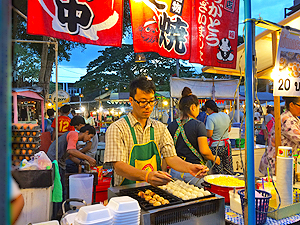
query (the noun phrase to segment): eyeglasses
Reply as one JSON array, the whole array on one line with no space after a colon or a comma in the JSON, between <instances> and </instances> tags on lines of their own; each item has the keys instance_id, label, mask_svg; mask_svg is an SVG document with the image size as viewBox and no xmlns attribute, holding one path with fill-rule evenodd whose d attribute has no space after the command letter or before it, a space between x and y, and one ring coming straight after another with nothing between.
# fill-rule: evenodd
<instances>
[{"instance_id":1,"label":"eyeglasses","mask_svg":"<svg viewBox=\"0 0 300 225\"><path fill-rule=\"evenodd\" d=\"M149 104L151 106L155 106L156 105L158 100L157 99L150 101L137 101L133 96L133 99L139 106L143 108L147 106Z\"/></svg>"}]
</instances>

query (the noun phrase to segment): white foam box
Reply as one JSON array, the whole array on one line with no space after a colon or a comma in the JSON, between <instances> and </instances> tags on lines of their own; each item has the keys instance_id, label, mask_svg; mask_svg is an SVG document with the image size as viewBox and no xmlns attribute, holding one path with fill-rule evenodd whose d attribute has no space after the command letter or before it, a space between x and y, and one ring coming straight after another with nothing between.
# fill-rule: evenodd
<instances>
[{"instance_id":1,"label":"white foam box","mask_svg":"<svg viewBox=\"0 0 300 225\"><path fill-rule=\"evenodd\" d=\"M242 214L242 210L240 197L238 193L238 191L237 189L235 193L232 192L235 190L231 190L229 191L230 201L230 209L235 212L241 214Z\"/></svg>"},{"instance_id":2,"label":"white foam box","mask_svg":"<svg viewBox=\"0 0 300 225\"><path fill-rule=\"evenodd\" d=\"M240 138L240 128L237 128L231 127L231 131L227 134L229 134L229 138L231 139L235 139Z\"/></svg>"},{"instance_id":3,"label":"white foam box","mask_svg":"<svg viewBox=\"0 0 300 225\"><path fill-rule=\"evenodd\" d=\"M59 225L59 222L56 220L51 220L53 221L48 221L39 223L35 223L31 225Z\"/></svg>"},{"instance_id":4,"label":"white foam box","mask_svg":"<svg viewBox=\"0 0 300 225\"><path fill-rule=\"evenodd\" d=\"M300 203L295 203L291 205L290 205L280 208L276 211L271 213L268 213L268 217L274 218L274 219L278 220L295 215L300 213ZM275 208L269 207L268 211L273 211L274 209Z\"/></svg>"}]
</instances>

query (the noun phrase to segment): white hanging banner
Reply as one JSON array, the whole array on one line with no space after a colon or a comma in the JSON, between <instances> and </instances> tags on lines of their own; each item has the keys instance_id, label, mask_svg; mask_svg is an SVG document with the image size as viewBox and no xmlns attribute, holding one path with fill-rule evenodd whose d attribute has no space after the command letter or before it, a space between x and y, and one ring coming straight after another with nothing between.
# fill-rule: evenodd
<instances>
[{"instance_id":1,"label":"white hanging banner","mask_svg":"<svg viewBox=\"0 0 300 225\"><path fill-rule=\"evenodd\" d=\"M277 55L277 58L272 76L274 81L273 94L275 96L300 96L300 35L291 34L287 29L282 29L280 37Z\"/></svg>"},{"instance_id":2,"label":"white hanging banner","mask_svg":"<svg viewBox=\"0 0 300 225\"><path fill-rule=\"evenodd\" d=\"M199 98L213 98L213 93L215 98L220 99L229 98L233 98L235 93L236 87L237 89L238 80L216 80L204 81L203 79L195 78L183 78L171 77L170 81L170 85L171 97L181 98L181 94L184 87L188 87L193 91L191 92Z\"/></svg>"}]
</instances>

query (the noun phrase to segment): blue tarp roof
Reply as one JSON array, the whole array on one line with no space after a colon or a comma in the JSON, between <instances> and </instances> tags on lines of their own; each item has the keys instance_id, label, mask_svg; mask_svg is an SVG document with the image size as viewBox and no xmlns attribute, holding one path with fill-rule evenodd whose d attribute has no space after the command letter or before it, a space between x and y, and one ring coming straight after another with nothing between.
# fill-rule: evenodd
<instances>
[{"instance_id":1,"label":"blue tarp roof","mask_svg":"<svg viewBox=\"0 0 300 225\"><path fill-rule=\"evenodd\" d=\"M257 96L260 101L261 102L265 102L274 101L274 98L273 93L263 92L257 92ZM245 97L245 93L244 92L240 92L240 96ZM280 101L283 101L282 97L280 97ZM255 101L256 100L256 96L254 96Z\"/></svg>"}]
</instances>

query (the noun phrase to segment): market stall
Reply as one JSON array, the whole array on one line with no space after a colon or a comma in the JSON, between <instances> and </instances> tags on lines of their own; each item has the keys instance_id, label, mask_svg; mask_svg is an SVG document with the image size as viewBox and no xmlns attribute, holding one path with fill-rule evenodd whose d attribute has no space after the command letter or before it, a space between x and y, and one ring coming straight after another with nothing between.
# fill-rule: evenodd
<instances>
[{"instance_id":1,"label":"market stall","mask_svg":"<svg viewBox=\"0 0 300 225\"><path fill-rule=\"evenodd\" d=\"M256 66L257 78L264 79L274 79L274 89L276 87L278 81L284 75L277 72L273 78L272 76L272 72L277 64L280 68L282 64L279 59L277 51L279 47L284 48L279 45L279 31L284 30L289 30L293 37L299 36L300 12L299 10L277 24L267 21L263 21L259 20L255 21L256 25L266 28L268 29L256 36L255 41L256 59L257 65ZM246 57L245 63L242 59L236 64L241 66L241 70L238 69L238 65L235 69L227 69L215 67L204 67L202 72L208 72L222 74L241 76L245 75L247 79L247 72L250 73L249 80L251 84L253 81L251 56L253 50L252 47L252 43L246 42L246 45L242 45L238 47L238 59L243 58L245 49L246 51L245 55ZM300 213L293 210L297 204L293 204L289 199L290 205L281 206L281 207L277 212L277 204L275 207L275 214L277 215L281 214L283 217L274 216L275 220L266 221L274 224L291 224L297 221L297 215L292 218L290 216ZM281 131L280 110L280 95L274 95L275 121L275 150L277 156L278 152L278 148L281 144ZM253 164L253 144L252 140L253 136L252 131L248 126L247 145L248 150L246 160L245 162L249 164L249 169ZM294 56L297 48L293 48L294 39L287 39L283 45L292 51L292 56ZM247 93L249 97L246 96L246 102L250 103L254 101L252 94L253 89L249 88ZM289 176L284 177L290 181L284 183L290 187L292 184L292 169L290 169ZM251 104L248 104L248 109L246 106L246 111L247 115L252 115L253 113ZM282 175L282 170L285 170L291 166L280 166L280 171L276 170L278 174ZM285 198L288 194L289 197L293 192L292 188L281 197ZM242 224L241 220L235 220L237 221L229 220L235 224ZM249 118L247 125L249 125L252 127L253 119ZM281 95L282 96L298 96L298 94L291 95L290 93ZM250 203L253 204L252 196L249 196ZM284 216L290 218L286 220L281 220ZM280 75L281 77L275 79L276 75ZM251 174L249 177L253 177L251 168ZM253 182L248 182L248 186ZM289 90L289 87L284 90ZM272 216L272 213L267 215ZM253 28L247 28L250 30ZM300 46L296 44L295 46ZM285 61L283 56L283 61ZM279 187L279 182L277 184Z\"/></svg>"},{"instance_id":2,"label":"market stall","mask_svg":"<svg viewBox=\"0 0 300 225\"><path fill-rule=\"evenodd\" d=\"M28 89L14 88L13 90L12 88L13 106L13 121L14 123L18 123L19 119L19 110L20 110L21 113L21 109L19 109L18 108L18 102L23 103L23 102L38 101L40 102L41 117L41 121L44 121L44 98L35 91L31 90L33 89ZM28 113L28 109L27 105L25 109L24 109L26 112L26 116L24 117L28 117L23 119L27 121L27 122L36 123L36 122L34 119L32 122ZM45 123L41 122L42 126L42 130L44 131L44 124ZM39 115L37 111L36 113L38 115ZM19 95L19 99L18 97Z\"/></svg>"}]
</instances>

